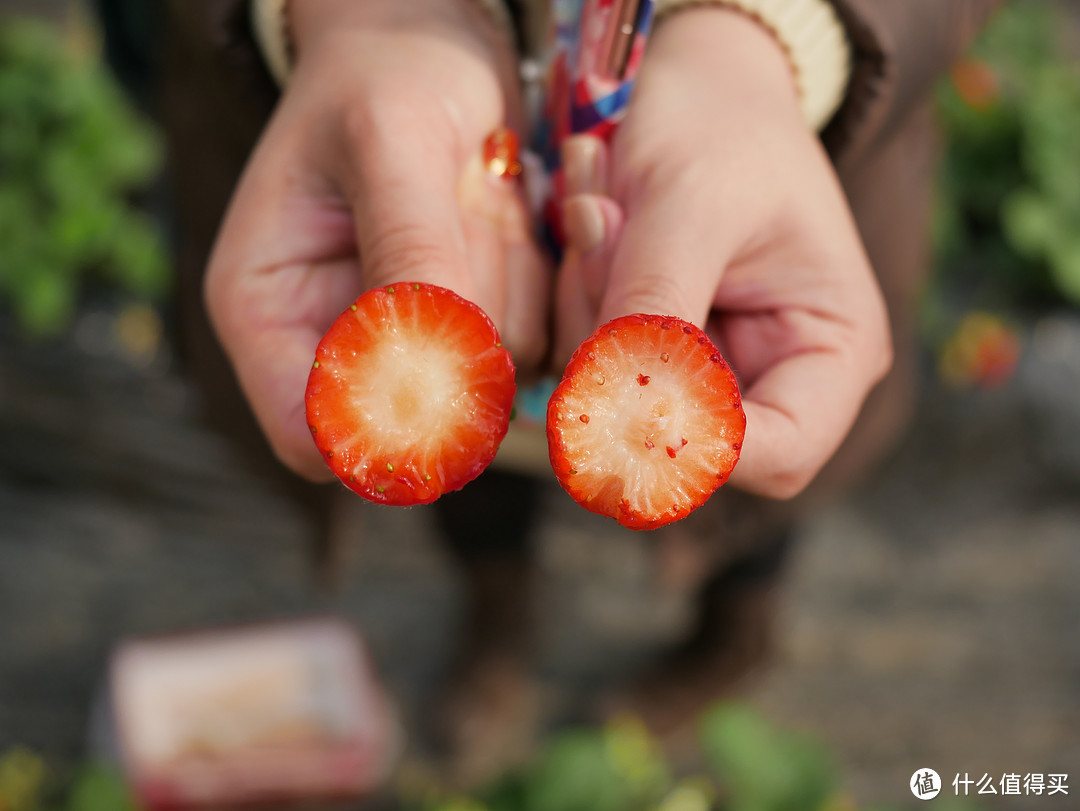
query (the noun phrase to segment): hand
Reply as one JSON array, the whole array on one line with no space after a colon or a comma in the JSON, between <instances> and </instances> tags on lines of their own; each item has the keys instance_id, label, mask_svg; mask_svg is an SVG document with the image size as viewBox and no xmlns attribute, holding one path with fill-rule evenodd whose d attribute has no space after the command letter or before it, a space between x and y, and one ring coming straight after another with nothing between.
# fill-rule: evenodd
<instances>
[{"instance_id":1,"label":"hand","mask_svg":"<svg viewBox=\"0 0 1080 811\"><path fill-rule=\"evenodd\" d=\"M801 117L791 70L779 45L761 25L733 10L706 7L680 11L658 24L639 75L631 107L607 156L596 142L568 141L566 227L571 245L558 278L556 355L563 360L600 323L631 312L672 314L705 327L739 377L747 419L746 438L730 482L748 491L782 499L800 492L836 450L850 428L869 389L884 375L892 360L884 304L838 182L822 148Z\"/></svg>"},{"instance_id":2,"label":"hand","mask_svg":"<svg viewBox=\"0 0 1080 811\"><path fill-rule=\"evenodd\" d=\"M481 157L484 140L497 127L520 123L515 60L511 45L471 0L366 0L293 0L290 7L296 69L235 193L217 241L206 277L206 296L211 319L261 427L279 458L295 471L313 479L331 478L312 442L304 414L304 391L317 343L334 318L364 290L399 280L439 284L480 305L494 321L519 367L534 365L545 351L547 278L541 253L535 247L517 184L485 172Z\"/></svg>"}]
</instances>

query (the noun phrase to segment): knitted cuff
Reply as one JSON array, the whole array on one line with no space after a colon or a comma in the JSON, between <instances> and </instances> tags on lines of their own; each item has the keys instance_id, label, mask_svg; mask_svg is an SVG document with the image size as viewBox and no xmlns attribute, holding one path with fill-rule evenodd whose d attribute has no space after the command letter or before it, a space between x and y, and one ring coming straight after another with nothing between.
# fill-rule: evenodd
<instances>
[{"instance_id":1,"label":"knitted cuff","mask_svg":"<svg viewBox=\"0 0 1080 811\"><path fill-rule=\"evenodd\" d=\"M267 68L280 86L285 86L292 69L292 48L288 29L287 8L288 0L250 0L251 25ZM514 38L513 22L503 0L471 0L479 5L499 28Z\"/></svg>"},{"instance_id":2,"label":"knitted cuff","mask_svg":"<svg viewBox=\"0 0 1080 811\"><path fill-rule=\"evenodd\" d=\"M816 131L820 131L836 111L843 100L851 70L851 47L842 23L829 0L657 0L657 18L684 8L720 5L739 10L753 17L770 30L786 52L794 73L802 111L807 122Z\"/></svg>"}]
</instances>

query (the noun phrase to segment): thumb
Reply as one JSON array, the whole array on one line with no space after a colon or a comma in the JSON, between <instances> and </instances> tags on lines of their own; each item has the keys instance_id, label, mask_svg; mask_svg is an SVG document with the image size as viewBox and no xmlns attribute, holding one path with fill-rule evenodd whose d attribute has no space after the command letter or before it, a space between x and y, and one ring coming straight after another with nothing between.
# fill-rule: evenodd
<instances>
[{"instance_id":1,"label":"thumb","mask_svg":"<svg viewBox=\"0 0 1080 811\"><path fill-rule=\"evenodd\" d=\"M495 320L493 309L501 300L500 292L476 277L469 265L457 191L460 163L452 147L454 139L444 132L436 132L418 122L392 127L382 122L366 128L348 145L350 170L346 173L345 192L353 211L362 279L366 289L401 282L421 282L442 286L477 304Z\"/></svg>"},{"instance_id":2,"label":"thumb","mask_svg":"<svg viewBox=\"0 0 1080 811\"><path fill-rule=\"evenodd\" d=\"M665 193L652 192L639 201L629 201L626 206L627 216L622 236L612 262L599 310L599 324L632 312L676 316L704 328L719 283L731 255L731 248L726 242L723 225L708 216L709 206L697 203L689 194L668 188Z\"/></svg>"}]
</instances>

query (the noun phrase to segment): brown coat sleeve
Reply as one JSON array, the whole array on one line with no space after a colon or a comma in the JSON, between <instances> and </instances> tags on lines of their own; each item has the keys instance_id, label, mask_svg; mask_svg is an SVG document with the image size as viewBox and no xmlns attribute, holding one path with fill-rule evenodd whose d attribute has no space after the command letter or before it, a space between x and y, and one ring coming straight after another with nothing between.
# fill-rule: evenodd
<instances>
[{"instance_id":1,"label":"brown coat sleeve","mask_svg":"<svg viewBox=\"0 0 1080 811\"><path fill-rule=\"evenodd\" d=\"M849 170L862 160L866 153L896 131L914 108L924 100L934 81L970 42L990 13L1003 0L832 0L850 36L855 57L849 90L843 105L823 133L823 140L840 169ZM172 35L185 41L186 51L199 57L193 68L217 70L218 91L231 93L238 106L234 113L265 121L277 92L263 65L248 24L246 0L170 0ZM519 24L543 16L540 12L548 0L509 0Z\"/></svg>"},{"instance_id":2,"label":"brown coat sleeve","mask_svg":"<svg viewBox=\"0 0 1080 811\"><path fill-rule=\"evenodd\" d=\"M225 137L235 134L250 141L253 129L256 133L271 113L279 92L264 64L250 25L248 0L168 0L168 43L173 59L168 68L183 75L192 87L203 93L208 106L207 115L224 116L220 121ZM241 133L232 133L229 125L234 125Z\"/></svg>"},{"instance_id":3,"label":"brown coat sleeve","mask_svg":"<svg viewBox=\"0 0 1080 811\"><path fill-rule=\"evenodd\" d=\"M935 80L970 43L990 13L1003 0L832 0L848 32L854 51L853 72L845 102L823 133L823 141L841 170L851 169L872 149L883 142L901 126L911 112L924 101Z\"/></svg>"}]
</instances>

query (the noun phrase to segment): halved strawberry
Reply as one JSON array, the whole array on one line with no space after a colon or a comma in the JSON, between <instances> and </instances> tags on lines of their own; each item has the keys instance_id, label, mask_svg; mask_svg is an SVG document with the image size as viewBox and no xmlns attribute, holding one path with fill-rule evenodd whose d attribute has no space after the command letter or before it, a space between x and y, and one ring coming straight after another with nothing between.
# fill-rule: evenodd
<instances>
[{"instance_id":1,"label":"halved strawberry","mask_svg":"<svg viewBox=\"0 0 1080 811\"><path fill-rule=\"evenodd\" d=\"M715 346L699 328L676 317L636 314L618 318L601 327L576 350L548 406L547 427L550 460L560 483L574 499L590 511L615 518L621 524L632 529L654 529L682 518L702 504L726 480L738 460L745 428L745 418L735 377Z\"/></svg>"},{"instance_id":2,"label":"halved strawberry","mask_svg":"<svg viewBox=\"0 0 1080 811\"><path fill-rule=\"evenodd\" d=\"M488 316L477 306L446 289L429 284L400 283L366 292L334 322L318 346L306 393L307 420L316 444L333 472L352 490L371 501L393 505L426 504L476 478L490 463L507 431L515 390L513 363Z\"/></svg>"}]
</instances>

